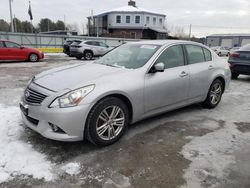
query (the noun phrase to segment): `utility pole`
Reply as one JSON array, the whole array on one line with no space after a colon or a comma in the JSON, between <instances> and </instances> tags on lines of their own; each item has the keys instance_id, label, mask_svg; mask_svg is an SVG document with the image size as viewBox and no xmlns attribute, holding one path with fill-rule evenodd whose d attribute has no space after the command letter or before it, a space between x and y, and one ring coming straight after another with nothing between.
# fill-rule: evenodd
<instances>
[{"instance_id":1,"label":"utility pole","mask_svg":"<svg viewBox=\"0 0 250 188\"><path fill-rule=\"evenodd\" d=\"M66 15L64 15L64 29L66 32Z\"/></svg>"},{"instance_id":2,"label":"utility pole","mask_svg":"<svg viewBox=\"0 0 250 188\"><path fill-rule=\"evenodd\" d=\"M14 32L14 26L12 12L12 0L9 0L9 4L10 14L11 28L11 32Z\"/></svg>"},{"instance_id":3,"label":"utility pole","mask_svg":"<svg viewBox=\"0 0 250 188\"><path fill-rule=\"evenodd\" d=\"M192 30L192 24L190 24L189 31L189 40L191 40Z\"/></svg>"}]
</instances>

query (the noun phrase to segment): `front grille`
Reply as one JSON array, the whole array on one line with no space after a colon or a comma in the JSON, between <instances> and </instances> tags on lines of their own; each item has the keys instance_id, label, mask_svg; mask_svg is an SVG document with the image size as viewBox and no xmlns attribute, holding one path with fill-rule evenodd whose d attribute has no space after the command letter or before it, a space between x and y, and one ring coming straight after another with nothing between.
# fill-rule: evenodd
<instances>
[{"instance_id":1,"label":"front grille","mask_svg":"<svg viewBox=\"0 0 250 188\"><path fill-rule=\"evenodd\" d=\"M30 103L37 104L41 104L43 101L47 96L41 93L29 88L28 87L25 91L24 96L26 101Z\"/></svg>"},{"instance_id":2,"label":"front grille","mask_svg":"<svg viewBox=\"0 0 250 188\"><path fill-rule=\"evenodd\" d=\"M28 116L25 116L28 121L34 125L37 126L39 122L39 120L37 120Z\"/></svg>"}]
</instances>

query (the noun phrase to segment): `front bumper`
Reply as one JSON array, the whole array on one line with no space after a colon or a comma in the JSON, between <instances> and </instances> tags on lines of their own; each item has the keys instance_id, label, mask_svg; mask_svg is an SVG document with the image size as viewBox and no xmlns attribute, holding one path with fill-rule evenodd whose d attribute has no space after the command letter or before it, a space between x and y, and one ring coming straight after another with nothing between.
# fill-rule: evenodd
<instances>
[{"instance_id":1,"label":"front bumper","mask_svg":"<svg viewBox=\"0 0 250 188\"><path fill-rule=\"evenodd\" d=\"M68 108L47 108L51 102L55 97L48 96L40 105L36 105L28 104L25 100L23 96L19 104L27 109L26 113L22 108L22 113L21 111L23 121L26 126L37 132L43 136L50 139L60 141L79 141L84 139L84 132L85 122L87 118L88 113L90 109L90 105L82 105L74 107ZM52 129L50 124L58 126L64 132L62 133L54 132ZM44 88L39 88L42 89Z\"/></svg>"}]
</instances>

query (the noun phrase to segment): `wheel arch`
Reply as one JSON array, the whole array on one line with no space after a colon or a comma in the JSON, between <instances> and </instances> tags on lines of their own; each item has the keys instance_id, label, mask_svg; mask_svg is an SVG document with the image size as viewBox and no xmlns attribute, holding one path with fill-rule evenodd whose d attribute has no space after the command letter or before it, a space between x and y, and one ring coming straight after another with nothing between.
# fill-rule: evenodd
<instances>
[{"instance_id":1,"label":"wheel arch","mask_svg":"<svg viewBox=\"0 0 250 188\"><path fill-rule=\"evenodd\" d=\"M225 78L222 76L217 76L213 81L213 82L217 79L221 81L223 85L223 92L224 94L226 83Z\"/></svg>"}]
</instances>

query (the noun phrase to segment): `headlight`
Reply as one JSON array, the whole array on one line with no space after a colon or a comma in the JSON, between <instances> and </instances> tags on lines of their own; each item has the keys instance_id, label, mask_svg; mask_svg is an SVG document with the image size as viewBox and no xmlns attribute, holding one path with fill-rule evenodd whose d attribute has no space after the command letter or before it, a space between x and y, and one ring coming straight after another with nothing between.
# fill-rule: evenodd
<instances>
[{"instance_id":1,"label":"headlight","mask_svg":"<svg viewBox=\"0 0 250 188\"><path fill-rule=\"evenodd\" d=\"M95 85L90 85L85 87L84 87L70 92L62 96L57 98L50 104L49 108L58 108L56 107L62 108L73 107L79 105L79 104L83 98L89 94L94 89Z\"/></svg>"}]
</instances>

